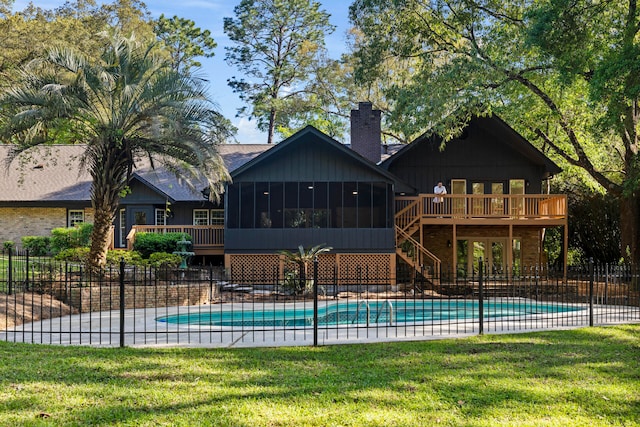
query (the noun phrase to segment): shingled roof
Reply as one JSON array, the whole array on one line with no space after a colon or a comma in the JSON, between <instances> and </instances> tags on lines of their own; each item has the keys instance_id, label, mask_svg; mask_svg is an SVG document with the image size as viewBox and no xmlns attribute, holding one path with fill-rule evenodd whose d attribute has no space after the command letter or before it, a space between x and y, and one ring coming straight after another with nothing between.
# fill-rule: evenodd
<instances>
[{"instance_id":1,"label":"shingled roof","mask_svg":"<svg viewBox=\"0 0 640 427\"><path fill-rule=\"evenodd\" d=\"M9 164L0 165L0 202L74 202L90 200L91 178L86 170L80 170L80 159L86 147L80 145L54 145L35 149L30 154L19 157ZM134 172L133 179L137 179L175 201L202 201L202 196L199 191L193 191L172 173L159 166L152 170L147 161L142 161ZM219 146L219 151L228 169L231 172L273 146L264 144L227 144ZM11 147L7 145L0 145L0 159L7 159ZM196 181L194 185L196 189L204 186L204 182L200 183Z\"/></svg>"},{"instance_id":2,"label":"shingled roof","mask_svg":"<svg viewBox=\"0 0 640 427\"><path fill-rule=\"evenodd\" d=\"M0 162L0 203L37 202L86 202L90 201L91 178L86 170L80 170L80 159L86 147L82 145L53 145L40 147L8 164ZM205 186L204 181L192 181L194 189L189 187L172 173L160 166L152 169L147 161L140 161L131 178L136 179L173 201L202 201L200 190ZM228 170L233 172L263 153L277 146L264 144L223 144L217 148ZM382 147L383 159L395 153L401 146L389 146L388 148ZM0 144L0 159L7 159L11 146Z\"/></svg>"}]
</instances>

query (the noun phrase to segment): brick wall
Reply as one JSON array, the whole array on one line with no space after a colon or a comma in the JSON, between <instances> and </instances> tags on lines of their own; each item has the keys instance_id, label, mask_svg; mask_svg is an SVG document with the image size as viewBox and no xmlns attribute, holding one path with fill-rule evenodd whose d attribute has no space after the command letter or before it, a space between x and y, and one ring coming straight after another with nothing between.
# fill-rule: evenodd
<instances>
[{"instance_id":1,"label":"brick wall","mask_svg":"<svg viewBox=\"0 0 640 427\"><path fill-rule=\"evenodd\" d=\"M442 261L443 266L448 266L452 265L453 239L452 228L448 227L425 227L424 234L424 246ZM514 238L520 239L521 244L522 266L533 266L539 264L540 260L540 243L539 238L540 229L535 227L514 227L513 234ZM496 227L458 227L457 232L458 239L464 238L483 237L487 237L508 238L508 227L494 226ZM447 246L451 241L452 247Z\"/></svg>"},{"instance_id":2,"label":"brick wall","mask_svg":"<svg viewBox=\"0 0 640 427\"><path fill-rule=\"evenodd\" d=\"M374 163L378 163L381 159L381 110L372 110L372 104L369 102L360 102L358 110L351 110L351 148Z\"/></svg>"},{"instance_id":3,"label":"brick wall","mask_svg":"<svg viewBox=\"0 0 640 427\"><path fill-rule=\"evenodd\" d=\"M0 243L10 240L15 242L18 248L21 248L21 237L26 236L49 236L52 229L67 226L67 208L35 208L0 208ZM93 209L85 208L85 222L93 222Z\"/></svg>"}]
</instances>

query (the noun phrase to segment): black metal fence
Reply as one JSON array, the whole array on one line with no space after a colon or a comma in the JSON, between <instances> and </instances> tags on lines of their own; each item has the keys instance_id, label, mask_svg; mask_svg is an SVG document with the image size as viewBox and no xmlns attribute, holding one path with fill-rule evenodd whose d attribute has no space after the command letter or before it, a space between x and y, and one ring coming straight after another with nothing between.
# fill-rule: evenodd
<instances>
[{"instance_id":1,"label":"black metal fence","mask_svg":"<svg viewBox=\"0 0 640 427\"><path fill-rule=\"evenodd\" d=\"M28 253L2 253L0 260L0 339L18 342L107 346L169 345L174 346L247 346L314 345L365 341L422 339L437 337L575 327L640 321L640 272L628 266L582 266L569 269L566 273L539 266L484 274L485 267L480 262L476 273L464 277L450 272L436 278L426 272L405 274L401 270L395 277L373 277L357 271L348 277L318 271L318 263L310 266L309 278L285 271L250 272L231 282L224 271L213 267L180 269L130 266L123 263L96 272L79 263L61 263L48 258L29 257Z\"/></svg>"}]
</instances>

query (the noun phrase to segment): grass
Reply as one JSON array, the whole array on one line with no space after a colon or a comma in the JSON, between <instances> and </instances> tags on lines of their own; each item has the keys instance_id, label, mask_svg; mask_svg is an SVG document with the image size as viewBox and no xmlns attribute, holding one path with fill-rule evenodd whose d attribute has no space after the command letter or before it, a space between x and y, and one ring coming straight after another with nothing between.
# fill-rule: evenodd
<instances>
[{"instance_id":1,"label":"grass","mask_svg":"<svg viewBox=\"0 0 640 427\"><path fill-rule=\"evenodd\" d=\"M0 425L16 425L271 426L640 426L640 325L509 335L490 335L458 340L332 346L315 348L301 347L238 349L107 349L76 347L61 347L0 343Z\"/></svg>"}]
</instances>

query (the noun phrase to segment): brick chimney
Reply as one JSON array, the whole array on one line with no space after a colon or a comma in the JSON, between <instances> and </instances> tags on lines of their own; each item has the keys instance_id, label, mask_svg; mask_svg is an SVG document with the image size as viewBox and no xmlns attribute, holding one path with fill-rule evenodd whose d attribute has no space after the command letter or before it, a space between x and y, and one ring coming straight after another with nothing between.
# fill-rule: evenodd
<instances>
[{"instance_id":1,"label":"brick chimney","mask_svg":"<svg viewBox=\"0 0 640 427\"><path fill-rule=\"evenodd\" d=\"M361 155L374 163L380 162L381 158L381 110L372 110L372 102L360 102L358 106L358 110L351 110L351 148Z\"/></svg>"}]
</instances>

